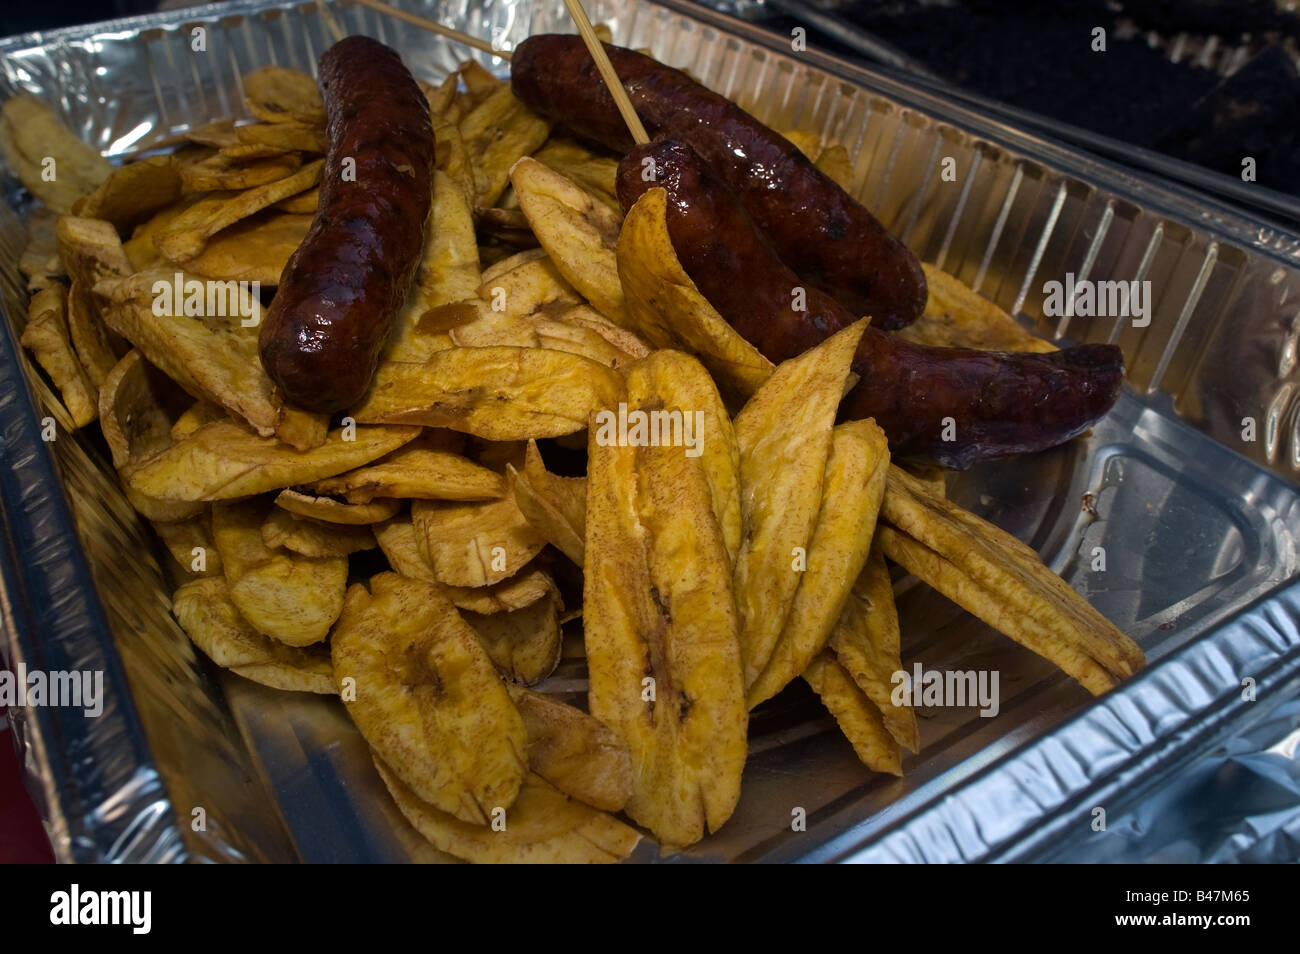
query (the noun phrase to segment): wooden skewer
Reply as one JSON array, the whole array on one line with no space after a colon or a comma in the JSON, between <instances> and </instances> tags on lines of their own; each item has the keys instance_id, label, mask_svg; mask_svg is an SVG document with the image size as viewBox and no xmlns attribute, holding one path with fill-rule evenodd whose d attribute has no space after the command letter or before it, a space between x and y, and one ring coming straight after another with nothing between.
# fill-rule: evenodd
<instances>
[{"instance_id":1,"label":"wooden skewer","mask_svg":"<svg viewBox=\"0 0 1300 954\"><path fill-rule=\"evenodd\" d=\"M341 41L346 36L324 0L317 0L316 4L319 10L322 20L331 34L336 42Z\"/></svg>"},{"instance_id":2,"label":"wooden skewer","mask_svg":"<svg viewBox=\"0 0 1300 954\"><path fill-rule=\"evenodd\" d=\"M580 0L564 0L565 5L593 59L637 145L649 143L649 137L631 102L629 97L587 15Z\"/></svg>"},{"instance_id":3,"label":"wooden skewer","mask_svg":"<svg viewBox=\"0 0 1300 954\"><path fill-rule=\"evenodd\" d=\"M489 54L506 60L510 60L510 51L496 49L487 41L463 32L390 6L378 0L354 0L359 4L412 24L439 35L452 39Z\"/></svg>"}]
</instances>

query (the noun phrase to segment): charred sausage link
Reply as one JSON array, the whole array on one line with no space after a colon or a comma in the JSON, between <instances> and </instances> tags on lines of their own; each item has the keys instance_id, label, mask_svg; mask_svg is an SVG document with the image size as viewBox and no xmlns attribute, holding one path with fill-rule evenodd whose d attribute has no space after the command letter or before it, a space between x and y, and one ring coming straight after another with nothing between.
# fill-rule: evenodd
<instances>
[{"instance_id":1,"label":"charred sausage link","mask_svg":"<svg viewBox=\"0 0 1300 954\"><path fill-rule=\"evenodd\" d=\"M871 315L875 328L894 329L907 325L921 313L926 301L926 282L917 258L867 211L788 141L737 106L676 70L634 51L607 45L610 58L651 138L673 138L689 144L733 192L780 257L807 284L826 290L854 315ZM512 84L515 94L529 107L579 136L620 151L631 149L633 141L579 36L539 35L525 40L512 55Z\"/></svg>"},{"instance_id":2,"label":"charred sausage link","mask_svg":"<svg viewBox=\"0 0 1300 954\"><path fill-rule=\"evenodd\" d=\"M344 409L364 396L376 369L379 353L412 281L420 257L431 196L434 138L427 103L414 79L393 50L367 37L351 36L335 44L321 57L319 75L328 118L329 148L321 181L319 207L308 236L288 262L259 336L262 364L292 405L328 413Z\"/></svg>"},{"instance_id":3,"label":"charred sausage link","mask_svg":"<svg viewBox=\"0 0 1300 954\"><path fill-rule=\"evenodd\" d=\"M1083 345L1048 354L1008 353L928 347L905 342L876 328L872 323L864 333L852 366L862 379L845 399L840 412L848 418L874 418L887 434L896 456L929 459L949 467L964 468L979 460L1047 449L1076 436L1105 414L1116 400L1123 377L1122 353L1113 345ZM662 141L634 148L620 163L617 182L620 202L628 209L648 188L663 187L667 195L667 225L678 258L703 295L734 328L773 361L782 361L805 351L856 319L838 301L813 287L803 290L803 310L797 310L800 279L784 264L725 185L711 176L711 170L685 143Z\"/></svg>"}]
</instances>

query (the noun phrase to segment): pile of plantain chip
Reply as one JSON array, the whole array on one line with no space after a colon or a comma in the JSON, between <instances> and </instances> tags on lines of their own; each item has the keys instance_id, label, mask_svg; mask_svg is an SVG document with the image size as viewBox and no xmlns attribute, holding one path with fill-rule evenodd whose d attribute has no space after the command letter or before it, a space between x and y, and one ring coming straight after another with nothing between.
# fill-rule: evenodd
<instances>
[{"instance_id":1,"label":"pile of plantain chip","mask_svg":"<svg viewBox=\"0 0 1300 954\"><path fill-rule=\"evenodd\" d=\"M417 832L442 851L475 862L605 862L625 859L648 834L664 853L693 844L727 823L742 796L750 711L803 678L869 771L897 775L922 742L915 713L892 694L903 648L889 560L1099 694L1142 666L1142 653L1016 539L947 501L941 479L892 464L885 436L872 420L836 422L865 318L802 355L775 367L719 317L678 262L667 231L664 191L651 189L624 217L615 196L616 159L556 134L479 65L469 62L425 92L439 148L423 257L367 397L331 418L288 406L259 364L256 321L179 302L157 308L159 282L260 282L264 305L313 221L327 141L323 103L310 76L272 66L243 77L248 110L257 121L199 126L174 150L114 167L74 137L45 104L20 96L0 110L0 152L44 207L32 215L21 267L32 293L21 340L53 388L47 399L64 431L98 423L125 493L172 557L174 615L193 642L219 667L278 690L337 695L366 742L396 806ZM928 267L932 302L904 336L924 343L1024 350L1051 349L964 285ZM843 146L790 133L827 173L848 185L858 173ZM41 158L53 154L61 174L52 183L41 176Z\"/></svg>"}]
</instances>

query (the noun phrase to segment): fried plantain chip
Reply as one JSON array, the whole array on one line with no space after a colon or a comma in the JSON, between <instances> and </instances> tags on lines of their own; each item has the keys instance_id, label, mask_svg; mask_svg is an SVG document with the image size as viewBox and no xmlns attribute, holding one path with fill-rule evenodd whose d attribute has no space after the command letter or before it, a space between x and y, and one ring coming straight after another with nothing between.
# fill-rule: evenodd
<instances>
[{"instance_id":1,"label":"fried plantain chip","mask_svg":"<svg viewBox=\"0 0 1300 954\"><path fill-rule=\"evenodd\" d=\"M213 236L199 255L182 264L185 271L210 279L225 281L258 281L265 287L277 287L288 260L301 244L311 226L312 216L262 213L236 223Z\"/></svg>"},{"instance_id":2,"label":"fried plantain chip","mask_svg":"<svg viewBox=\"0 0 1300 954\"><path fill-rule=\"evenodd\" d=\"M232 163L283 156L294 151L287 147L261 143L249 143L239 142L236 137L232 144L222 145L217 151L216 155Z\"/></svg>"},{"instance_id":3,"label":"fried plantain chip","mask_svg":"<svg viewBox=\"0 0 1300 954\"><path fill-rule=\"evenodd\" d=\"M323 641L342 610L348 570L346 557L314 558L274 551L265 544L262 529L271 508L262 499L214 506L212 513L212 534L220 556L231 599L254 629L289 646L302 647Z\"/></svg>"},{"instance_id":4,"label":"fried plantain chip","mask_svg":"<svg viewBox=\"0 0 1300 954\"><path fill-rule=\"evenodd\" d=\"M203 161L183 166L180 171L180 178L185 190L192 192L208 192L249 189L273 183L288 177L301 168L302 160L296 153L286 153L276 156L237 163L220 154Z\"/></svg>"},{"instance_id":5,"label":"fried plantain chip","mask_svg":"<svg viewBox=\"0 0 1300 954\"><path fill-rule=\"evenodd\" d=\"M617 245L618 270L624 292L628 326L655 347L682 349L698 357L729 396L749 397L773 372L773 364L725 322L694 285L677 258L666 225L666 192L658 188L647 191L627 213Z\"/></svg>"},{"instance_id":6,"label":"fried plantain chip","mask_svg":"<svg viewBox=\"0 0 1300 954\"><path fill-rule=\"evenodd\" d=\"M68 216L60 216L55 230L59 253L70 277L82 287L93 290L96 284L102 280L129 276L135 271L112 224L102 220Z\"/></svg>"},{"instance_id":7,"label":"fried plantain chip","mask_svg":"<svg viewBox=\"0 0 1300 954\"><path fill-rule=\"evenodd\" d=\"M830 453L825 465L819 514L807 546L806 568L800 577L785 625L762 672L749 689L747 698L750 709L771 697L804 672L814 657L824 648L850 596L850 589L867 562L888 471L889 455L887 437L871 419L846 422L834 428Z\"/></svg>"},{"instance_id":8,"label":"fried plantain chip","mask_svg":"<svg viewBox=\"0 0 1300 954\"><path fill-rule=\"evenodd\" d=\"M186 520L171 522L152 521L152 525L170 554L188 578L223 576L221 559L211 532L211 513L205 509L198 514Z\"/></svg>"},{"instance_id":9,"label":"fried plantain chip","mask_svg":"<svg viewBox=\"0 0 1300 954\"><path fill-rule=\"evenodd\" d=\"M439 582L454 586L475 587L494 584L513 576L541 550L546 541L528 523L511 496L479 503L447 503L419 500L413 501L411 512L421 550Z\"/></svg>"},{"instance_id":10,"label":"fried plantain chip","mask_svg":"<svg viewBox=\"0 0 1300 954\"><path fill-rule=\"evenodd\" d=\"M736 805L746 750L746 715L737 619L726 545L714 511L712 491L703 464L680 447L633 446L600 439L594 416L589 432L583 611L591 714L613 730L631 753L635 779L626 812L669 846L688 845L724 824ZM641 400L653 408L663 397L650 393Z\"/></svg>"},{"instance_id":11,"label":"fried plantain chip","mask_svg":"<svg viewBox=\"0 0 1300 954\"><path fill-rule=\"evenodd\" d=\"M420 799L395 773L376 756L375 766L402 814L420 834L441 851L475 863L557 864L562 863L615 863L629 856L641 838L638 833L612 816L566 796L534 773L525 777L514 805L504 815L504 830L463 822Z\"/></svg>"},{"instance_id":12,"label":"fried plantain chip","mask_svg":"<svg viewBox=\"0 0 1300 954\"><path fill-rule=\"evenodd\" d=\"M488 305L480 307L479 312L505 318L517 318L535 314L560 311L570 306L581 304L582 300L577 291L560 273L553 260L544 254L527 258L508 269L493 269L491 280L485 275L476 293Z\"/></svg>"},{"instance_id":13,"label":"fried plantain chip","mask_svg":"<svg viewBox=\"0 0 1300 954\"><path fill-rule=\"evenodd\" d=\"M299 516L279 507L273 507L262 526L261 531L264 544L273 549L281 547L307 557L344 557L356 552L377 547L374 536L369 525L347 526Z\"/></svg>"},{"instance_id":14,"label":"fried plantain chip","mask_svg":"<svg viewBox=\"0 0 1300 954\"><path fill-rule=\"evenodd\" d=\"M311 412L285 405L280 408L280 413L275 432L277 438L300 451L310 450L323 445L327 438L329 426L329 416L323 413Z\"/></svg>"},{"instance_id":15,"label":"fried plantain chip","mask_svg":"<svg viewBox=\"0 0 1300 954\"><path fill-rule=\"evenodd\" d=\"M223 409L205 400L198 400L182 413L172 425L170 432L172 441L178 441L192 433L204 425L214 421L227 420L227 415Z\"/></svg>"},{"instance_id":16,"label":"fried plantain chip","mask_svg":"<svg viewBox=\"0 0 1300 954\"><path fill-rule=\"evenodd\" d=\"M498 82L493 90L459 122L459 129L474 171L475 181L474 207L486 209L494 206L506 188L512 165L522 157L528 156L545 142L549 134L551 124L532 112L515 97L509 85Z\"/></svg>"},{"instance_id":17,"label":"fried plantain chip","mask_svg":"<svg viewBox=\"0 0 1300 954\"><path fill-rule=\"evenodd\" d=\"M93 191L111 175L113 168L98 152L75 136L50 106L27 94L20 94L5 101L0 110L0 150L9 167L29 191L55 212L67 214L81 197Z\"/></svg>"},{"instance_id":18,"label":"fried plantain chip","mask_svg":"<svg viewBox=\"0 0 1300 954\"><path fill-rule=\"evenodd\" d=\"M183 262L198 257L210 238L222 230L282 200L319 184L324 160L315 160L288 176L258 187L235 193L214 193L195 202L155 235L154 242L160 253L171 262ZM281 130L284 126L270 127Z\"/></svg>"},{"instance_id":19,"label":"fried plantain chip","mask_svg":"<svg viewBox=\"0 0 1300 954\"><path fill-rule=\"evenodd\" d=\"M855 191L852 185L853 167L848 151L842 144L831 144L820 150L816 157L815 165L838 185L851 194Z\"/></svg>"},{"instance_id":20,"label":"fried plantain chip","mask_svg":"<svg viewBox=\"0 0 1300 954\"><path fill-rule=\"evenodd\" d=\"M444 593L460 609L482 616L516 611L529 607L550 596L558 596L558 591L552 578L546 571L530 564L511 577L493 585L474 587L463 587L440 584Z\"/></svg>"},{"instance_id":21,"label":"fried plantain chip","mask_svg":"<svg viewBox=\"0 0 1300 954\"><path fill-rule=\"evenodd\" d=\"M897 467L891 467L881 510L882 525L894 530L880 540L885 554L991 626L1052 661L1095 693L1107 690L1145 664L1142 650L1046 566L1033 550L1003 530L926 491L921 483Z\"/></svg>"},{"instance_id":22,"label":"fried plantain chip","mask_svg":"<svg viewBox=\"0 0 1300 954\"><path fill-rule=\"evenodd\" d=\"M771 657L789 615L802 575L798 568L800 555L806 556L820 510L824 472L832 444L835 415L850 368L850 362L866 324L862 319L796 358L783 362L735 418L735 434L740 453L743 542L735 567L735 597L742 624L741 639L747 689L752 688Z\"/></svg>"},{"instance_id":23,"label":"fried plantain chip","mask_svg":"<svg viewBox=\"0 0 1300 954\"><path fill-rule=\"evenodd\" d=\"M415 424L448 428L493 440L523 440L564 435L584 429L589 411L615 404L622 389L621 374L581 355L552 350L496 346L483 348L454 348L433 354L425 363L391 362L380 367L368 396L352 415L359 423Z\"/></svg>"},{"instance_id":24,"label":"fried plantain chip","mask_svg":"<svg viewBox=\"0 0 1300 954\"><path fill-rule=\"evenodd\" d=\"M48 208L38 207L28 217L26 224L27 240L19 259L19 271L29 279L28 287L31 292L37 291L52 279L66 274L66 269L60 255L56 235L57 216Z\"/></svg>"},{"instance_id":25,"label":"fried plantain chip","mask_svg":"<svg viewBox=\"0 0 1300 954\"><path fill-rule=\"evenodd\" d=\"M327 151L328 143L323 126L306 124L298 122L285 122L281 123L267 123L239 126L234 131L239 143L277 147L286 151L299 151L311 154L322 155Z\"/></svg>"},{"instance_id":26,"label":"fried plantain chip","mask_svg":"<svg viewBox=\"0 0 1300 954\"><path fill-rule=\"evenodd\" d=\"M96 386L76 357L70 337L67 322L68 295L64 287L56 283L43 289L31 298L28 306L27 321L20 339L22 346L29 350L57 388L75 427L83 427L94 421L98 415Z\"/></svg>"},{"instance_id":27,"label":"fried plantain chip","mask_svg":"<svg viewBox=\"0 0 1300 954\"><path fill-rule=\"evenodd\" d=\"M111 371L100 388L99 415L101 429L128 500L135 509L150 520L162 522L177 522L191 518L205 510L200 503L163 500L137 490L131 484L131 477L135 470L171 446L171 421L166 409L164 390L168 383L164 376L150 368L138 351L132 349Z\"/></svg>"},{"instance_id":28,"label":"fried plantain chip","mask_svg":"<svg viewBox=\"0 0 1300 954\"><path fill-rule=\"evenodd\" d=\"M609 207L621 216L616 184L618 160L607 155L599 155L577 141L564 137L552 136L542 148L532 154L532 158L562 175Z\"/></svg>"},{"instance_id":29,"label":"fried plantain chip","mask_svg":"<svg viewBox=\"0 0 1300 954\"><path fill-rule=\"evenodd\" d=\"M121 339L109 332L100 319L96 303L89 291L74 280L67 291L67 320L70 340L79 362L97 390L119 359L118 350L126 351Z\"/></svg>"},{"instance_id":30,"label":"fried plantain chip","mask_svg":"<svg viewBox=\"0 0 1300 954\"><path fill-rule=\"evenodd\" d=\"M273 66L253 70L243 76L243 87L246 103L258 118L270 122L297 122L309 125L325 123L326 113L315 79L299 71Z\"/></svg>"},{"instance_id":31,"label":"fried plantain chip","mask_svg":"<svg viewBox=\"0 0 1300 954\"><path fill-rule=\"evenodd\" d=\"M181 195L181 167L171 155L150 157L118 167L92 192L80 199L74 206L76 216L109 221L123 234L161 209L177 201Z\"/></svg>"},{"instance_id":32,"label":"fried plantain chip","mask_svg":"<svg viewBox=\"0 0 1300 954\"><path fill-rule=\"evenodd\" d=\"M486 312L477 320L452 328L449 333L452 342L459 347L484 347L501 346L548 349L577 354L612 368L621 368L635 359L614 345L599 331L583 324L568 322L569 309L554 319L546 317L546 313L517 317L494 314L479 306L479 310Z\"/></svg>"},{"instance_id":33,"label":"fried plantain chip","mask_svg":"<svg viewBox=\"0 0 1300 954\"><path fill-rule=\"evenodd\" d=\"M296 215L302 214L313 216L319 207L319 186L317 186L276 203L271 207L275 210Z\"/></svg>"},{"instance_id":34,"label":"fried plantain chip","mask_svg":"<svg viewBox=\"0 0 1300 954\"><path fill-rule=\"evenodd\" d=\"M954 277L929 264L923 264L928 290L928 296L924 312L915 322L895 333L900 337L912 342L933 347L967 348L992 351L1047 353L1058 350L1052 344L1025 331L1010 315Z\"/></svg>"},{"instance_id":35,"label":"fried plantain chip","mask_svg":"<svg viewBox=\"0 0 1300 954\"><path fill-rule=\"evenodd\" d=\"M130 475L129 484L140 493L176 501L227 500L307 484L363 465L407 443L418 434L418 428L388 426L356 427L353 439L347 439L348 428L334 429L321 447L301 452L275 439L260 437L235 421L225 420L208 423L177 443L141 463Z\"/></svg>"},{"instance_id":36,"label":"fried plantain chip","mask_svg":"<svg viewBox=\"0 0 1300 954\"><path fill-rule=\"evenodd\" d=\"M419 798L467 823L487 826L495 809L510 809L527 771L524 724L475 634L436 586L385 572L349 589L345 608L330 640L336 684L353 721L373 751Z\"/></svg>"},{"instance_id":37,"label":"fried plantain chip","mask_svg":"<svg viewBox=\"0 0 1300 954\"><path fill-rule=\"evenodd\" d=\"M871 770L902 777L900 747L886 730L881 714L830 653L824 652L814 659L803 675L832 715L861 761Z\"/></svg>"},{"instance_id":38,"label":"fried plantain chip","mask_svg":"<svg viewBox=\"0 0 1300 954\"><path fill-rule=\"evenodd\" d=\"M506 482L501 475L458 454L425 446L417 440L371 465L317 483L313 489L320 495L345 496L351 504L366 504L378 497L456 500L480 500L502 497L506 490Z\"/></svg>"},{"instance_id":39,"label":"fried plantain chip","mask_svg":"<svg viewBox=\"0 0 1300 954\"><path fill-rule=\"evenodd\" d=\"M621 217L616 211L555 170L532 158L523 158L514 164L509 174L522 210L539 242L564 277L601 313L617 324L627 326L623 287L619 278L617 255Z\"/></svg>"},{"instance_id":40,"label":"fried plantain chip","mask_svg":"<svg viewBox=\"0 0 1300 954\"><path fill-rule=\"evenodd\" d=\"M628 370L627 381L630 402L666 414L661 419L667 426L671 437L673 424L672 413L676 409L683 415L681 434L689 455L698 456L709 484L714 513L722 532L730 563L733 568L740 549L742 530L740 495L740 452L732 422L716 386L700 362L683 352L665 350L655 352ZM661 427L659 435L661 440L665 435Z\"/></svg>"},{"instance_id":41,"label":"fried plantain chip","mask_svg":"<svg viewBox=\"0 0 1300 954\"><path fill-rule=\"evenodd\" d=\"M103 317L108 327L131 342L147 358L195 397L202 397L244 419L263 437L273 434L279 422L279 410L273 387L258 358L256 332L242 323L256 316L261 305L249 299L234 281L217 290L214 283L191 282L182 273L158 270L139 273L125 279L106 279L95 286L95 293L104 300ZM185 289L182 301L174 301L173 288ZM190 312L198 312L204 317L192 317Z\"/></svg>"},{"instance_id":42,"label":"fried plantain chip","mask_svg":"<svg viewBox=\"0 0 1300 954\"><path fill-rule=\"evenodd\" d=\"M629 752L612 731L596 719L576 708L543 693L516 686L508 686L511 697L523 719L527 735L527 754L530 771L540 776L565 794L598 809L611 812L620 811L626 803L632 788L632 766Z\"/></svg>"},{"instance_id":43,"label":"fried plantain chip","mask_svg":"<svg viewBox=\"0 0 1300 954\"><path fill-rule=\"evenodd\" d=\"M831 636L829 646L836 659L879 712L887 730L897 743L913 752L920 752L917 718L910 704L896 705L893 700L894 674L902 671L900 652L900 632L891 579L880 544L875 543Z\"/></svg>"},{"instance_id":44,"label":"fried plantain chip","mask_svg":"<svg viewBox=\"0 0 1300 954\"><path fill-rule=\"evenodd\" d=\"M184 134L186 139L193 143L205 146L220 148L236 144L240 142L235 130L234 120L228 119L211 122L190 128Z\"/></svg>"},{"instance_id":45,"label":"fried plantain chip","mask_svg":"<svg viewBox=\"0 0 1300 954\"><path fill-rule=\"evenodd\" d=\"M523 685L535 685L548 677L558 665L561 657L561 634L558 619L562 607L557 590L553 588L546 596L522 608L497 612L487 615L464 611L464 618L474 630L495 666L509 681Z\"/></svg>"},{"instance_id":46,"label":"fried plantain chip","mask_svg":"<svg viewBox=\"0 0 1300 954\"><path fill-rule=\"evenodd\" d=\"M241 615L229 596L228 586L224 578L214 576L185 584L175 592L172 611L192 642L217 664L253 681L276 689L331 694L336 693L329 653L323 647L297 648L286 646L255 631Z\"/></svg>"},{"instance_id":47,"label":"fried plantain chip","mask_svg":"<svg viewBox=\"0 0 1300 954\"><path fill-rule=\"evenodd\" d=\"M507 465L510 486L517 506L531 526L551 544L562 552L579 567L583 565L585 542L586 478L567 478L551 474L546 469L535 441L529 441L523 470Z\"/></svg>"},{"instance_id":48,"label":"fried plantain chip","mask_svg":"<svg viewBox=\"0 0 1300 954\"><path fill-rule=\"evenodd\" d=\"M328 497L305 493L291 489L284 489L274 498L277 506L297 515L331 523L354 526L369 525L390 519L402 509L401 500L379 499L363 504L344 503Z\"/></svg>"}]
</instances>

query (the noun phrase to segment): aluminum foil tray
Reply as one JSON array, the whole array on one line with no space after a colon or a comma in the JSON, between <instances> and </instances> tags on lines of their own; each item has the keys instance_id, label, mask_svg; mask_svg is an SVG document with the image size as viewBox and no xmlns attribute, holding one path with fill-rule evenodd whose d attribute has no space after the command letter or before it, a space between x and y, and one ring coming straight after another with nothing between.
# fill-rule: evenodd
<instances>
[{"instance_id":1,"label":"aluminum foil tray","mask_svg":"<svg viewBox=\"0 0 1300 954\"><path fill-rule=\"evenodd\" d=\"M1230 736L1263 721L1300 688L1300 584L1296 584L1300 454L1296 359L1300 322L1300 239L1193 194L1062 148L897 78L787 45L751 25L675 1L588 0L588 11L624 45L646 48L741 102L774 127L816 130L851 149L856 193L923 257L968 282L1045 335L1119 342L1129 363L1129 387L1112 413L1084 438L1046 454L982 466L949 481L954 499L1017 534L1146 650L1151 667L1097 701L1050 666L922 587L899 583L906 666L998 670L1002 689L999 715L982 719L974 709L921 709L922 753L906 760L903 779L868 774L812 695L791 690L754 713L742 801L730 823L676 860L976 860L1045 857L1053 846L1090 837L1095 806L1120 819L1162 781ZM20 207L0 206L0 502L0 597L9 665L104 671L107 703L98 719L59 708L11 709L28 780L60 860L446 861L406 825L388 799L338 701L273 692L218 671L192 649L168 613L170 590L159 545L123 499L99 438L83 435L42 442L40 419L58 412L44 381L16 344L23 319ZM0 97L26 90L60 107L83 137L112 156L149 150L192 125L240 114L239 73L267 62L311 70L328 39L315 3L236 2L0 41ZM1058 322L1043 315L1044 281L1077 278L1151 280L1155 306L1148 326L1095 318ZM571 30L556 0L470 0L401 6L508 46L535 32ZM370 34L396 47L419 77L436 81L469 51L362 7L333 7L345 30ZM582 692L582 661L570 651L547 690ZM208 27L208 53L190 53L193 26ZM790 831L793 808L807 810L807 832ZM956 158L957 182L940 177L944 157ZM1243 418L1256 420L1258 440L1242 441ZM1090 570L1097 546L1108 553L1105 573ZM504 74L504 63L479 54L486 66ZM635 858L658 858L649 844Z\"/></svg>"}]
</instances>

